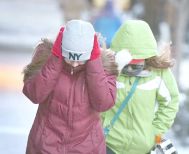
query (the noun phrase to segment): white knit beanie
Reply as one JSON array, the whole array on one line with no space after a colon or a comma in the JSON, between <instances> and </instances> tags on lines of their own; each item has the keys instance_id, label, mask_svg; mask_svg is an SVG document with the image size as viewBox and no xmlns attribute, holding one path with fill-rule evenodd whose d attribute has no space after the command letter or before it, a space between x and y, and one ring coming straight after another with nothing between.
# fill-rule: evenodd
<instances>
[{"instance_id":1,"label":"white knit beanie","mask_svg":"<svg viewBox=\"0 0 189 154\"><path fill-rule=\"evenodd\" d=\"M82 61L89 60L91 55L92 50L93 48L95 31L92 25L88 22L80 20L72 20L68 22L67 23L63 32L62 45L62 54L66 59L74 61Z\"/></svg>"}]
</instances>

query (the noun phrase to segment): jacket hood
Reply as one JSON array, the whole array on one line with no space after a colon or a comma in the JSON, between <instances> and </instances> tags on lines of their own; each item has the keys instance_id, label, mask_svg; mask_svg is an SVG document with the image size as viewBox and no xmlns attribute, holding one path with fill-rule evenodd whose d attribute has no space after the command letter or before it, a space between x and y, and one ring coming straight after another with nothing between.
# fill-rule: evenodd
<instances>
[{"instance_id":1,"label":"jacket hood","mask_svg":"<svg viewBox=\"0 0 189 154\"><path fill-rule=\"evenodd\" d=\"M51 51L53 43L46 39L44 39L35 49L33 57L31 62L25 67L23 71L24 77L24 81L33 75L39 72L40 70L47 60L48 57L51 53ZM103 66L105 70L106 71L111 74L118 75L118 71L116 62L111 60L110 58L109 51L103 50L101 52L101 57Z\"/></svg>"},{"instance_id":2,"label":"jacket hood","mask_svg":"<svg viewBox=\"0 0 189 154\"><path fill-rule=\"evenodd\" d=\"M111 49L116 52L120 51L124 49L128 49L129 50L131 54L133 59L146 59L157 55L157 43L151 30L149 25L144 21L140 20L127 20L118 30L112 40Z\"/></svg>"}]
</instances>

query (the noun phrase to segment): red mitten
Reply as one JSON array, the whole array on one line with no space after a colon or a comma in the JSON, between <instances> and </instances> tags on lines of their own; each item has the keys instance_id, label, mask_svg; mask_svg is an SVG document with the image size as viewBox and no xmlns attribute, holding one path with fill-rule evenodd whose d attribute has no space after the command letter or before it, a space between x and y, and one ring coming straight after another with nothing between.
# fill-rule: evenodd
<instances>
[{"instance_id":1,"label":"red mitten","mask_svg":"<svg viewBox=\"0 0 189 154\"><path fill-rule=\"evenodd\" d=\"M94 38L93 51L92 49L90 60L94 60L100 56L100 47L98 41L97 35L95 34Z\"/></svg>"},{"instance_id":2,"label":"red mitten","mask_svg":"<svg viewBox=\"0 0 189 154\"><path fill-rule=\"evenodd\" d=\"M57 37L53 45L52 49L52 53L56 56L60 58L62 57L62 51L61 47L62 43L62 39L63 35L64 27L61 27L61 28Z\"/></svg>"}]
</instances>

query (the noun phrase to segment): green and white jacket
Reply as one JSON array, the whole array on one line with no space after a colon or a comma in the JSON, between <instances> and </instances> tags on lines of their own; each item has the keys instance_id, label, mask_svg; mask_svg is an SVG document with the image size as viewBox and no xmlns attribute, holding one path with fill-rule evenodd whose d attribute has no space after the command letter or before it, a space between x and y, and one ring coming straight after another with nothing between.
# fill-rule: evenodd
<instances>
[{"instance_id":1,"label":"green and white jacket","mask_svg":"<svg viewBox=\"0 0 189 154\"><path fill-rule=\"evenodd\" d=\"M110 131L106 139L107 146L111 149L117 154L144 154L148 153L155 143L155 135L164 133L170 128L174 121L176 114L178 110L179 94L176 82L170 69L164 69L162 70L152 70L150 76L146 77L141 77L138 85L135 92L127 105ZM108 125L118 109L121 104L124 100L128 93L136 77L130 77L121 75L118 77L117 86L118 89L117 94L117 100L115 106L110 110L102 114L103 125L104 127Z\"/></svg>"}]
</instances>

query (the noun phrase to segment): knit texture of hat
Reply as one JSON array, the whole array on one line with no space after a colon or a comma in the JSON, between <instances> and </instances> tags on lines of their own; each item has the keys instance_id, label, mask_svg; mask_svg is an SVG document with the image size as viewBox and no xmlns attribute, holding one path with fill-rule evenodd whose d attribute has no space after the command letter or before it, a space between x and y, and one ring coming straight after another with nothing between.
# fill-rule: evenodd
<instances>
[{"instance_id":1,"label":"knit texture of hat","mask_svg":"<svg viewBox=\"0 0 189 154\"><path fill-rule=\"evenodd\" d=\"M92 25L88 22L80 20L70 20L66 25L63 33L62 44L62 55L67 59L74 61L82 61L89 60L91 55L91 53L93 48L95 31Z\"/></svg>"},{"instance_id":2,"label":"knit texture of hat","mask_svg":"<svg viewBox=\"0 0 189 154\"><path fill-rule=\"evenodd\" d=\"M129 50L131 54L133 59L146 59L157 55L157 43L151 30L149 25L144 21L140 20L128 20L119 28L112 40L111 48L112 50L117 52L123 50L123 49L127 49Z\"/></svg>"}]
</instances>

